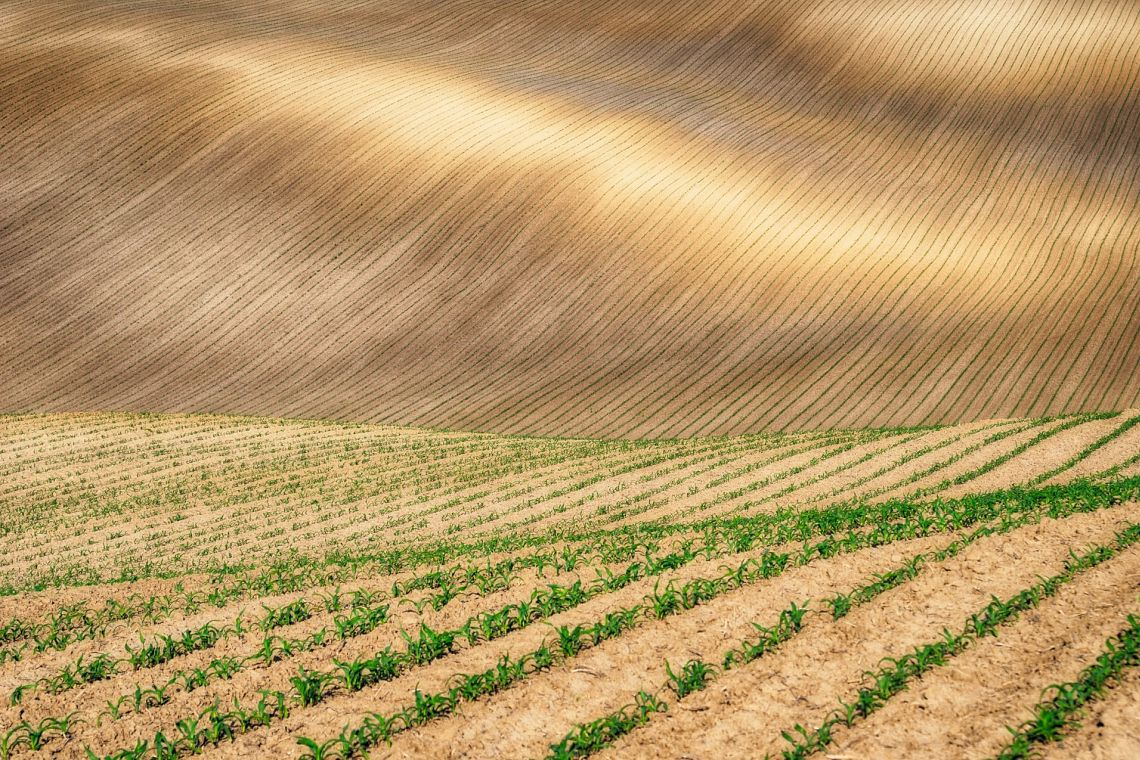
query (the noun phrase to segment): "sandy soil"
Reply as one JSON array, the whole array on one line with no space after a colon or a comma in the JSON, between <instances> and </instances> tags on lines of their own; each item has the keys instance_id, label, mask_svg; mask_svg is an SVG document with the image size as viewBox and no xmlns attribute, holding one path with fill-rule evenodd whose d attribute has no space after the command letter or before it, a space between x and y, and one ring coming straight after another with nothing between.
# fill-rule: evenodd
<instances>
[{"instance_id":1,"label":"sandy soil","mask_svg":"<svg viewBox=\"0 0 1140 760\"><path fill-rule=\"evenodd\" d=\"M1103 701L1090 705L1081 719L1081 727L1055 746L1044 748L1041 754L1042 760L1060 760L1065 757L1083 760L1115 760L1140 756L1140 672L1133 668L1119 685L1115 687Z\"/></svg>"},{"instance_id":2,"label":"sandy soil","mask_svg":"<svg viewBox=\"0 0 1140 760\"><path fill-rule=\"evenodd\" d=\"M1100 653L1106 640L1120 630L1127 616L1140 608L1140 548L1134 548L1109 563L1090 570L1081 582L1066 588L993 638L986 640L921 679L921 683L891 701L890 705L850 731L838 731L833 753L854 758L979 758L995 756L1006 744L1009 736L1005 726L1017 726L1030 715L1029 707L1036 703L1043 689L1053 683L1072 681Z\"/></svg>"},{"instance_id":3,"label":"sandy soil","mask_svg":"<svg viewBox=\"0 0 1140 760\"><path fill-rule=\"evenodd\" d=\"M823 598L858 585L869 577L898 565L900 560L948 543L945 536L884 547L797 569L769 582L740 590L674 618L654 622L578 656L570 662L491 699L465 708L462 715L396 739L390 751L379 752L380 757L537 757L575 725L614 710L631 701L639 689L654 691L664 684L664 660L677 666L696 656L716 661L727 648L753 633L752 622L771 624L790 603Z\"/></svg>"},{"instance_id":4,"label":"sandy soil","mask_svg":"<svg viewBox=\"0 0 1140 760\"><path fill-rule=\"evenodd\" d=\"M530 530L516 547L467 548L442 563L448 573L537 552L569 550L603 530L638 519L690 520L714 516L753 499L760 509L814 507L868 489L874 497L989 436L1029 424L1022 420L974 424L918 432L847 432L633 443L467 436L305 422L257 423L266 433L239 435L240 422L214 417L153 418L163 445L149 449L148 416L43 417L49 432L39 437L13 417L22 482L0 498L0 514L32 514L52 490L75 497L16 536L14 568L112 568L146 555L178 577L86 586L71 585L0 597L0 627L15 618L44 624L65 605L203 591L241 576L210 577L178 562L180 546L192 545L207 555L244 557L258 575L270 558L336 546L363 552L418 544L417 534L467 542L501 535L507 525ZM813 613L801 635L772 656L735 671L607 751L610 756L721 752L737 730L758 748L780 749L779 728L816 720L881 657L956 624L993 593L1006 594L1063 560L1069 549L1106 539L1137 512L1129 504L989 537L838 621ZM403 647L402 629L457 627L475 615L528 599L534 589L623 570L625 562L605 567L592 550L571 573L520 569L505 590L463 593L439 609L413 607L433 592L421 590L393 603L391 620L362 635L326 643L268 665L251 660L229 680L214 679L194 691L171 685L167 704L109 719L108 704L227 656L244 659L256 652L266 634L298 639L334 624L320 601L323 579L289 594L244 594L221 609L173 610L152 624L132 615L97 637L0 663L0 695L101 652L119 656L142 637L177 633L208 622L228 625L239 612L248 624L262 609L305 597L314 611L312 618L267 632L251 631L162 664L55 694L39 689L0 710L0 726L76 713L83 720L67 742L51 736L42 751L78 757L84 744L109 752L175 729L176 723L214 703L253 702L262 688L290 692L299 667L330 670L340 661ZM664 658L678 664L697 653L712 660L789 603L845 591L954 536L941 535L820 560L661 621L647 622L511 689L395 739L390 755L536 756L576 725L628 704L638 690L662 690ZM850 736L851 752L882 753L905 744L890 735L913 723L909 710L938 714L935 729L960 724L960 714L985 709L988 723L971 738L983 744L1030 703L1041 679L1063 677L1102 641L1135 594L1135 553L1119 558L1073 586L1074 605L1091 605L1087 620L1066 612L1067 596L1007 632L1010 643L963 654L959 668L930 675L930 702L916 708L911 691ZM643 603L657 584L719 575L726 566L771 550L798 552L797 546L753 547L741 555L695 559L658 577L645 579L492 641L471 646L358 693L335 692L313 708L294 707L290 718L206 751L213 756L291 756L298 735L326 739L374 710L400 710L420 690L445 689L457 674L485 670L505 655L528 653L552 635L551 625L591 624L606 613ZM437 569L436 560L390 573L368 564L340 586L388 592L393 581ZM1030 427L936 471L938 478L979 466L1038 432ZM1104 433L1083 423L1051 457L1065 461ZM655 556L703 542L701 532L683 531L656 541ZM969 750L950 731L933 731L922 746ZM1020 672L996 684L983 678L988 671ZM566 527L584 536L547 534L552 527ZM1027 478L1046 465L1038 461L1019 471ZM106 507L129 502L123 516ZM5 570L4 582L19 583L20 576ZM15 758L37 754L20 744ZM1068 629L1053 619L1082 621ZM1028 660L1022 650L1046 652Z\"/></svg>"},{"instance_id":5,"label":"sandy soil","mask_svg":"<svg viewBox=\"0 0 1140 760\"><path fill-rule=\"evenodd\" d=\"M931 573L890 591L838 621L823 620L810 634L796 637L778 651L721 677L712 688L692 695L686 702L687 710L673 710L598 756L607 758L708 757L728 747L748 746L753 753L777 752L788 746L779 732L799 723L810 727L824 718L842 698L849 697L864 674L883 658L937 638L943 627L959 628L970 614L986 604L992 595L1008 596L1035 582L1037 574L1058 572L1071 546L1109 539L1131 510L1120 509L1079 522L1045 523L1007 537L981 540Z\"/></svg>"}]
</instances>

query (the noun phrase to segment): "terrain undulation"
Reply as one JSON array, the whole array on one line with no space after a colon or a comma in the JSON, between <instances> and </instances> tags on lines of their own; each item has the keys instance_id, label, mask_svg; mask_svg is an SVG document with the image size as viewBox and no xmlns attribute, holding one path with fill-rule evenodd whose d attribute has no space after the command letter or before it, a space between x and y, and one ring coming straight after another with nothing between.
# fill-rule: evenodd
<instances>
[{"instance_id":1,"label":"terrain undulation","mask_svg":"<svg viewBox=\"0 0 1140 760\"><path fill-rule=\"evenodd\" d=\"M848 0L485 2L303 0L97 3L0 2L0 409L11 411L113 410L258 414L561 436L656 437L940 423L1140 407L1140 184L1140 5L1129 0Z\"/></svg>"},{"instance_id":2,"label":"terrain undulation","mask_svg":"<svg viewBox=\"0 0 1140 760\"><path fill-rule=\"evenodd\" d=\"M180 758L696 759L1140 758L1140 4L1131 0L511 0L36 0L0 0L0 759L173 760Z\"/></svg>"},{"instance_id":3,"label":"terrain undulation","mask_svg":"<svg viewBox=\"0 0 1140 760\"><path fill-rule=\"evenodd\" d=\"M0 512L3 516L0 602L0 752L5 758L348 757L789 757L1016 757L1020 746L1059 757L1122 758L1140 749L1140 511L1140 411L909 428L643 441L549 439L339 423L225 417L109 414L0 417ZM1070 701L1053 703L1051 684L1066 686Z\"/></svg>"}]
</instances>

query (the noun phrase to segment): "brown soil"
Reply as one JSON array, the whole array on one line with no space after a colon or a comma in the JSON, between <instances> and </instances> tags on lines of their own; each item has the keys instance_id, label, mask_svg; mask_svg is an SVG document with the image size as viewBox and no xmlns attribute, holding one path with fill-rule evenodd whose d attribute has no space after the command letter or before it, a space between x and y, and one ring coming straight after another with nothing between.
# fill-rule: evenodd
<instances>
[{"instance_id":1,"label":"brown soil","mask_svg":"<svg viewBox=\"0 0 1140 760\"><path fill-rule=\"evenodd\" d=\"M1012 535L979 540L955 558L860 607L836 622L825 619L769 656L724 674L713 686L686 699L686 710L673 710L598 756L607 758L706 757L730 747L747 746L754 757L777 752L789 746L779 733L798 724L816 726L843 698L851 696L866 670L872 669L883 657L896 655L936 638L943 627L959 628L970 614L983 607L993 594L1004 598L1035 582L1037 575L1058 572L1071 547L1111 538L1115 528L1130 516L1130 509L1119 509L1087 520L1046 522Z\"/></svg>"},{"instance_id":2,"label":"brown soil","mask_svg":"<svg viewBox=\"0 0 1140 760\"><path fill-rule=\"evenodd\" d=\"M1140 757L1140 670L1132 668L1121 682L1115 686L1105 699L1088 706L1081 718L1081 726L1062 741L1051 747L1045 747L1039 756L1044 760L1062 760L1068 758L1075 760L1120 760L1124 758Z\"/></svg>"},{"instance_id":3,"label":"brown soil","mask_svg":"<svg viewBox=\"0 0 1140 760\"><path fill-rule=\"evenodd\" d=\"M55 714L77 700L92 707L91 725L80 728L75 735L87 742L120 746L148 738L183 715L202 710L218 698L227 704L236 696L245 703L261 689L289 689L289 680L300 667L329 669L331 657L347 661L379 651L388 646L400 651L404 644L398 630L412 630L422 621L438 630L454 627L472 615L529 597L532 587L523 581L509 591L481 597L459 597L437 613L429 607L420 615L406 605L393 605L393 620L370 633L343 641L331 640L327 646L283 660L268 667L255 664L238 673L234 678L190 693L174 690L170 704L96 727L94 718L108 699L132 692L136 684L162 683L178 670L204 666L211 658L223 655L243 657L253 652L262 635L256 632L240 639L227 639L209 650L182 657L166 665L92 685L57 696L36 694L19 708L10 710L16 719ZM503 651L527 651L551 631L545 620L511 635L413 671L410 675L355 696L334 697L318 706L318 713L325 705L371 699L369 692L394 690L400 700L405 698L398 685L439 676L439 688L467 660L482 663L481 669L493 665ZM658 583L716 575L723 561L697 560L679 571L642 581L616 592L587 602L580 607L552 618L550 624L588 622L614 608L636 603ZM330 622L330 615L320 615L308 621L274 631L294 639ZM281 733L285 743L292 746L296 725L288 720L269 734ZM240 739L235 750L262 743L262 731ZM569 584L580 577L576 574L545 577L541 583ZM735 557L736 561L761 554L762 550ZM592 578L597 565L588 569L583 580ZM299 718L305 726L312 718L303 714ZM338 708L336 716L347 714Z\"/></svg>"},{"instance_id":4,"label":"brown soil","mask_svg":"<svg viewBox=\"0 0 1140 760\"><path fill-rule=\"evenodd\" d=\"M1137 406L1140 401L1136 250L1140 211L1135 190L1140 8L1114 0L1024 4L820 2L730 1L660 8L644 0L556 5L410 0L380 7L343 0L180 4L11 1L0 12L0 123L8 139L1 164L0 399L4 409L195 411L345 419L456 429L606 437L666 437L782 429L896 426Z\"/></svg>"},{"instance_id":5,"label":"brown soil","mask_svg":"<svg viewBox=\"0 0 1140 760\"><path fill-rule=\"evenodd\" d=\"M882 494L905 493L907 485L916 481L920 475L930 469L946 467L948 460L973 446L978 445L989 437L1016 425L1008 422L1000 423L991 422L973 426L961 432L959 436L951 436L944 446L933 445L931 450L920 454L910 461L891 467L881 462L875 462L879 467L870 471L886 470L880 474L875 475L864 482L823 499L826 504L857 497L872 499ZM933 432L926 439L933 437Z\"/></svg>"},{"instance_id":6,"label":"brown soil","mask_svg":"<svg viewBox=\"0 0 1140 760\"><path fill-rule=\"evenodd\" d=\"M990 432L979 440L972 441L971 446L943 454L925 469L930 471L915 479L907 479L904 483L877 496L880 500L911 497L915 494L935 490L956 478L967 474L995 459L1008 453L1027 441L1059 424L1055 423L1021 425L1019 432L1003 429ZM999 434L1006 434L996 441L985 443L990 437ZM969 482L956 490L969 491Z\"/></svg>"},{"instance_id":7,"label":"brown soil","mask_svg":"<svg viewBox=\"0 0 1140 760\"><path fill-rule=\"evenodd\" d=\"M1140 449L1140 425L1136 425L1092 453L1071 467L1046 481L1047 484L1060 483L1080 477L1094 477L1135 455ZM1122 424L1126 420L1137 415L1137 410L1130 410L1121 414L1115 421Z\"/></svg>"},{"instance_id":8,"label":"brown soil","mask_svg":"<svg viewBox=\"0 0 1140 760\"><path fill-rule=\"evenodd\" d=\"M942 491L941 495L951 498L971 492L996 490L1031 481L1039 475L1048 472L1061 465L1120 424L1122 416L1110 419L1089 421L1049 437L1027 450L1024 456L1015 457L967 483Z\"/></svg>"},{"instance_id":9,"label":"brown soil","mask_svg":"<svg viewBox=\"0 0 1140 760\"><path fill-rule=\"evenodd\" d=\"M754 498L763 510L815 507L867 487L876 492L972 443L1018 422L973 424L915 434L867 431L628 443L473 436L298 421L243 423L225 418L105 415L4 418L16 444L1 447L21 483L0 494L0 509L17 555L0 558L4 581L18 587L52 568L61 587L0 597L0 629L14 618L45 624L68 603L100 608L108 598L136 603L151 596L209 589L260 575L274 557L296 569L295 550L319 563L328 547L361 552L425 546L418 535L472 543L440 561L435 555L389 573L381 558L341 584L343 593L362 587L387 593L393 582L442 567L450 572L590 544L594 547L570 573L521 567L506 590L459 595L439 610L412 608L432 592L418 591L393 606L392 620L361 636L337 639L267 666L251 661L230 680L216 680L189 692L177 684L168 688L169 703L111 720L106 705L223 657L248 657L266 634L255 630L162 664L54 694L41 689L0 708L0 729L75 713L82 720L67 741L50 735L40 753L82 758L85 744L105 754L174 730L177 722L214 704L255 703L260 689L290 691L299 667L332 670L335 662L404 647L401 629L456 627L474 615L527 599L534 589L623 570L627 562L602 565L595 530L646 520L705 519ZM813 612L803 632L780 651L727 675L607 751L613 757L725 752L734 730L761 749L780 749L779 729L814 721L855 686L862 671L901 646L935 637L942 625L956 625L993 593L1008 594L1062 562L1069 549L1104 541L1137 512L1128 504L987 538L837 621ZM514 687L397 738L380 756L535 756L572 728L631 702L637 691L664 688L664 658L677 665L697 653L712 661L790 603L843 592L954 536L940 535L819 560L660 621L646 623ZM931 685L950 678L941 695L974 702L931 705L948 735L958 710L987 710L980 741L1016 721L1042 679L1067 676L1119 620L1135 581L1135 552L1073 582L1074 599L1095 602L1087 621L1065 629L1067 596L1040 610L1040 627L1023 634L1015 624L999 643L963 654L960 669L930 674ZM290 718L207 750L211 756L292 757L299 735L325 740L372 711L401 709L421 690L445 689L457 674L487 670L503 656L530 652L553 634L550 625L591 624L607 613L641 603L657 584L721 575L725 566L772 551L799 553L799 543L780 547L753 546L740 555L703 557L487 643L460 646L457 652L357 693L337 692L313 708L294 705ZM270 632L296 640L333 623L318 599L324 581L312 580L289 594L251 592L219 609L174 610L153 624L136 615L112 624L104 635L0 663L0 696L96 653L122 654L143 635L176 634L209 621L227 624L244 608L247 623L272 606L304 596L312 601L314 617ZM76 586L92 570L118 569L142 558L177 577ZM870 721L849 739L869 742L910 725L910 691L882 712L882 731ZM683 530L653 542L653 556L704 544L703 532ZM1003 645L1021 635L1063 642L1032 661ZM224 557L245 559L250 569L213 578L199 570ZM524 532L519 542L477 546L479 538L507 538L507 525ZM1005 440L969 460L974 467L1016 444ZM1029 667L1011 684L985 682L987 671L1017 672ZM17 638L0 646L13 653L30 642ZM901 459L928 446L939 448L908 463ZM960 689L962 682L982 684L973 696ZM38 754L20 743L14 758ZM838 452L840 439L855 445Z\"/></svg>"},{"instance_id":10,"label":"brown soil","mask_svg":"<svg viewBox=\"0 0 1140 760\"><path fill-rule=\"evenodd\" d=\"M979 758L995 756L1008 742L1007 726L1017 726L1031 715L1028 708L1036 702L1045 686L1074 680L1083 668L1100 653L1106 640L1121 629L1127 615L1140 609L1140 548L1136 547L1108 563L1091 570L1076 584L1067 586L992 639L987 639L926 676L911 689L891 700L890 704L850 731L838 730L833 753L854 758ZM969 731L961 730L968 720Z\"/></svg>"},{"instance_id":11,"label":"brown soil","mask_svg":"<svg viewBox=\"0 0 1140 760\"><path fill-rule=\"evenodd\" d=\"M874 574L898 566L901 560L950 542L945 536L880 548L793 570L772 581L744 588L681 615L652 623L588 651L561 666L499 696L464 708L462 715L399 737L388 751L377 753L381 757L539 757L576 724L613 711L632 700L639 689L655 690L665 682L663 664L667 659L676 667L695 657L716 661L729 646L754 634L752 623L771 624L790 603L823 598L859 585Z\"/></svg>"},{"instance_id":12,"label":"brown soil","mask_svg":"<svg viewBox=\"0 0 1140 760\"><path fill-rule=\"evenodd\" d=\"M512 438L439 436L374 428L314 423L275 424L263 440L231 435L235 423L224 418L155 418L180 435L164 443L160 460L142 467L135 460L149 436L147 418L119 417L117 426L100 417L100 435L86 435L90 447L105 439L116 442L110 454L96 456L84 446L52 455L51 465L40 472L39 458L28 458L26 489L1 497L20 517L10 541L11 550L0 560L0 569L14 585L94 570L110 578L127 566L149 564L173 573L230 562L264 562L296 550L316 554L345 545L381 551L429 540L477 539L514 531L538 533L551 529L607 528L649 520L706 518L753 502L759 511L826 503L862 492L885 498L981 465L1035 433L1028 430L978 451L907 486L896 485L1002 427L966 432L960 440L901 464L901 457L924 442L957 438L953 428L925 434L903 445L898 435L867 441L840 453L826 436L725 439L657 444L623 451L623 445L541 440L528 452ZM0 598L0 610L11 610L10 616L39 617L75 594L48 590L28 597L30 608L20 599ZM69 480L68 463L80 464L84 474ZM69 425L82 433L88 423L77 417ZM46 418L64 428L62 418Z\"/></svg>"}]
</instances>

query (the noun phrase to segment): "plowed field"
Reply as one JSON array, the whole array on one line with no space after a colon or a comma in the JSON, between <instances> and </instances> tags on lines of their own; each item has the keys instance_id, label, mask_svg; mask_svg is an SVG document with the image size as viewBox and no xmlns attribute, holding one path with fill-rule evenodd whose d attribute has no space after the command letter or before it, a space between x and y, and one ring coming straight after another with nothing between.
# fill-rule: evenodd
<instances>
[{"instance_id":1,"label":"plowed field","mask_svg":"<svg viewBox=\"0 0 1140 760\"><path fill-rule=\"evenodd\" d=\"M1114 0L0 0L0 759L173 760L180 758L697 759L1140 758L1140 2Z\"/></svg>"},{"instance_id":2,"label":"plowed field","mask_svg":"<svg viewBox=\"0 0 1140 760\"><path fill-rule=\"evenodd\" d=\"M0 3L0 410L223 412L562 436L658 437L947 423L1137 407L1140 399L1140 5L1132 0L511 0L202 0L6 0Z\"/></svg>"},{"instance_id":3,"label":"plowed field","mask_svg":"<svg viewBox=\"0 0 1140 760\"><path fill-rule=\"evenodd\" d=\"M107 414L0 417L0 579L0 757L383 757L493 758L574 757L1020 757L1030 750L1120 758L1140 750L1136 710L1140 643L1140 480L1122 475L1140 459L1140 412L981 422L942 428L854 430L657 441L547 439L336 423L222 417Z\"/></svg>"}]
</instances>

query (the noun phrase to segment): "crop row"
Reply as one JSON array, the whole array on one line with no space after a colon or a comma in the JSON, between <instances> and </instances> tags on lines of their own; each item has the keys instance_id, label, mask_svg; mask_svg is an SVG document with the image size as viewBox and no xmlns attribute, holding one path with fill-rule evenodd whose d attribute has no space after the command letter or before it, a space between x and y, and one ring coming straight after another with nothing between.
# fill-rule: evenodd
<instances>
[{"instance_id":1,"label":"crop row","mask_svg":"<svg viewBox=\"0 0 1140 760\"><path fill-rule=\"evenodd\" d=\"M220 547L228 541L225 537L232 534L231 549L240 546L244 556L249 557L251 541L258 543L262 550L269 551L276 545L285 546L296 542L296 537L286 540L289 515L296 513L296 508L288 505L288 501L280 503L272 510L274 514L260 514L268 505L251 509L250 498L256 498L239 490L238 497L242 504L240 525L234 523L235 528L240 527L238 532L226 529L215 520L211 520L207 529L193 527L192 523L169 524L170 504L179 504L179 500L159 499L154 503L167 505L155 515L167 521L152 524L150 531L135 531L132 541L140 546L153 545L173 545L175 535L182 535L189 540L183 542L187 551L192 551L202 556L213 551L212 547ZM328 535L338 520L346 528L356 522L364 521L369 524L361 536L345 536L343 543L354 545L367 545L376 535L377 522L384 514L401 510L413 518L418 526L435 509L453 508L464 501L443 501L436 507L430 507L427 512L414 509L414 501L407 504L395 499L390 505L370 506L364 512L360 512L361 493L347 500L331 498L322 484L319 503L306 510L305 520L299 522L293 517L292 523L297 531L312 533L319 529L322 535ZM92 569L74 564L43 569L37 581L38 585L101 581L106 579L97 576L84 579L84 573L90 575ZM607 473L612 469L630 468L629 462L608 463L603 459L585 460L584 468L588 475L587 481L577 486L583 488L599 478L598 472ZM139 567L139 563L124 563L116 580L128 580L154 574L154 569ZM634 459L635 463L649 467L663 456L676 455L657 453L649 458ZM251 522L264 522L267 527L264 537L258 539L250 527ZM103 552L111 551L118 552L125 550L120 540L104 546ZM287 494L292 484L284 481L275 491ZM58 542L53 539L51 546L54 555L59 552ZM710 442L705 446L722 446L726 443ZM411 524L401 519L400 524L410 528ZM192 524L188 533L182 528L186 524ZM180 509L175 516L185 515ZM630 451L636 454L637 446Z\"/></svg>"},{"instance_id":2,"label":"crop row","mask_svg":"<svg viewBox=\"0 0 1140 760\"><path fill-rule=\"evenodd\" d=\"M1061 573L1051 576L1005 600L995 598L981 610L971 615L960 632L956 634L946 631L940 640L922 645L896 658L886 658L887 665L867 674L869 684L860 688L851 702L845 702L817 727L811 731L797 724L793 733L785 732L785 736L793 746L782 753L783 760L799 760L824 749L831 743L835 726L842 725L849 728L859 720L882 708L890 698L906 688L909 683L931 669L942 665L969 647L989 636L996 635L997 628L1013 620L1021 613L1038 605L1043 599L1054 596L1061 587L1079 574L1108 560L1140 540L1140 524L1133 524L1120 532L1112 544L1095 547L1080 555L1073 553Z\"/></svg>"},{"instance_id":3,"label":"crop row","mask_svg":"<svg viewBox=\"0 0 1140 760\"><path fill-rule=\"evenodd\" d=\"M656 619L690 608L741 584L782 572L785 567L810 561L813 556L832 556L835 551L852 549L841 542L825 541L817 546L806 547L804 552L779 558L768 554L760 565L751 560L717 578L693 580L679 588L658 589L636 608L612 612L593 626L559 629L556 650L563 656L571 656L587 646L606 640L635 624L639 616ZM280 697L294 704L316 704L336 689L352 690L353 685L394 677L398 672L401 657L410 664L419 664L447 653L457 638L471 634L460 629L447 632L421 632L421 642L415 647L410 646L404 654L384 652L337 672L306 671L298 674L293 694ZM489 625L490 639L518 627L509 622L520 618L502 614L484 616L482 622ZM1033 518L1038 513L1021 513L998 521L993 530L1009 529ZM916 571L913 567L903 568L896 578L876 578L876 588L885 589ZM856 545L874 545L884 540L873 532L864 534ZM540 649L536 654L538 663L545 662L545 654Z\"/></svg>"},{"instance_id":4,"label":"crop row","mask_svg":"<svg viewBox=\"0 0 1140 760\"><path fill-rule=\"evenodd\" d=\"M273 459L264 464L269 470L192 482L175 479L149 493L145 503L129 507L132 517L143 522L130 534L113 537L115 520L100 522L103 541L95 544L86 519L73 537L65 522L43 534L42 556L53 558L48 566L35 559L33 544L26 546L38 587L177 575L166 563L172 550L199 569L249 567L288 559L288 548L311 543L310 558L349 544L359 552L380 546L381 526L399 527L410 550L457 537L511 535L605 529L620 521L676 522L707 511L748 512L870 462L932 430L901 429L808 436L768 436L591 449L589 442L555 442L505 438L499 451L486 439L437 445L438 451L488 449L469 463L463 453L447 457L450 475L434 491L406 493L407 483L373 488L374 470L358 471L354 465L333 464L329 457L338 455L333 441L327 453L296 452L285 462L286 472L275 473ZM1018 423L991 423L973 432L998 427L994 433L893 482L882 481L858 499L867 499L931 476L977 451L1034 426L1048 426L1044 431L963 474L951 475L921 491L924 496L995 468L1057 434L1108 415L1079 415ZM948 444L940 438L938 444L922 446L857 479L864 483ZM751 468L768 465L815 448L819 455L754 479L747 476ZM634 484L633 494L596 498L590 488L605 481L614 489ZM117 576L103 575L101 557L130 555L131 560L117 562ZM542 463L572 462L578 475L573 477L555 467L543 481ZM241 504L242 521L214 519L219 508ZM717 476L686 495L681 495L685 477L700 483L704 473ZM842 488L810 496L808 502L843 497ZM535 448L520 465L514 452L530 444ZM841 465L826 462L864 444L857 456L844 456ZM676 499L684 499L685 509L664 514ZM80 518L87 510L77 507L65 514ZM749 458L743 467L732 465L732 457ZM119 496L110 499L121 507L129 501ZM528 476L519 487L519 466ZM761 498L747 498L758 489L765 489ZM502 478L503 466L516 477ZM343 453L350 463L356 449ZM741 479L735 488L725 477ZM9 594L20 586L9 581ZM1090 444L1080 456L1097 449ZM67 534L60 549L60 532Z\"/></svg>"},{"instance_id":5,"label":"crop row","mask_svg":"<svg viewBox=\"0 0 1140 760\"><path fill-rule=\"evenodd\" d=\"M686 547L679 557L716 556L725 552L745 551L751 546L806 541L817 534L825 537L817 544L807 545L794 561L807 561L813 556L827 556L862 545L873 545L908 536L925 535L933 531L957 529L989 519L1010 525L1021 517L1033 514L1060 515L1104 506L1134 493L1135 485L1123 482L1107 485L1073 484L1062 487L1023 490L994 497L972 497L945 503L914 505L904 510L900 505L851 508L831 508L796 514L788 513L749 518L702 533L703 543ZM612 557L647 545L643 543L613 541L613 535L605 534L593 549ZM523 619L505 615L507 628L514 626L510 621ZM700 597L703 592L694 586L688 590ZM869 526L867 533L850 533ZM425 577L429 586L439 579ZM585 552L588 547L580 545L575 550ZM496 624L492 617L484 623ZM837 539L845 530L848 535Z\"/></svg>"},{"instance_id":6,"label":"crop row","mask_svg":"<svg viewBox=\"0 0 1140 760\"><path fill-rule=\"evenodd\" d=\"M928 670L941 665L979 639L995 634L997 628L1056 592L1081 573L1104 562L1140 540L1140 524L1133 524L1118 533L1113 543L1092 548L1081 555L1072 554L1062 572L1024 590L1005 601L994 599L968 618L961 633L955 635L946 630L941 640L917 647L913 652L884 660L887 665L865 675L871 684L860 688L852 702L843 702L813 731L798 724L781 735L794 746L780 754L783 760L800 760L827 748L837 725L848 727L879 709L912 680ZM668 709L667 691L680 700L692 693L703 690L723 672L751 662L776 648L801 631L808 604L791 604L771 627L753 623L757 635L727 650L718 665L698 658L687 661L676 669L666 661L664 685L653 693L641 692L652 700L656 712ZM633 712L627 706L595 720L575 726L561 741L552 745L548 760L567 760L587 757L647 722L651 713ZM914 557L896 570L876 577L871 582L828 600L833 618L844 616L852 604L866 604L882 593L915 576L926 563L954 556L980 535L993 535L993 529L985 529L937 551ZM1082 690L1081 694L1099 693L1105 681L1124 667L1135 663L1136 653L1134 641L1120 648L1110 647L1109 654L1099 659L1095 673L1095 684ZM1076 705L1065 702L1061 707L1041 706L1040 712L1075 711ZM639 695L638 704L646 701Z\"/></svg>"},{"instance_id":7,"label":"crop row","mask_svg":"<svg viewBox=\"0 0 1140 760\"><path fill-rule=\"evenodd\" d=\"M1125 628L1105 642L1103 651L1071 682L1053 684L1045 689L1041 701L1033 707L1033 716L1014 729L1009 729L1012 735L1008 744L999 755L999 760L1024 760L1031 757L1036 746L1058 741L1064 738L1067 731L1076 725L1079 713L1088 703L1101 699L1126 670L1140 666L1140 617L1129 614Z\"/></svg>"},{"instance_id":8,"label":"crop row","mask_svg":"<svg viewBox=\"0 0 1140 760\"><path fill-rule=\"evenodd\" d=\"M321 564L302 557L261 568L252 576L243 565L221 569L217 581L231 574L239 579L203 592L190 592L138 600L108 600L105 610L93 611L80 607L63 610L43 624L34 624L15 618L0 626L7 642L30 636L39 638L38 649L96 634L107 622L137 615L156 622L178 606L188 613L205 604L220 605L249 595L290 592L309 585L329 585L342 582L362 572L398 573L410 567L446 564L449 560L515 552L530 547L537 550L525 564L542 569L548 562L557 567L558 557L541 552L542 544L569 543L607 554L601 546L655 541L680 532L701 533L708 544L754 545L758 542L779 543L809 535L842 530L846 519L839 515L876 511L883 522L924 511L898 499L879 505L836 505L823 510L807 509L797 513L782 509L775 514L721 521L710 519L693 523L659 523L628 526L610 531L594 530L585 534L566 530L539 536L494 536L480 542L442 542L398 549L379 554L342 551L330 553ZM979 506L999 499L1016 501L1027 498L1038 502L1082 498L1126 498L1137 490L1138 477L1101 485L1083 481L1041 489L1016 489L957 501L962 504L974 499ZM61 634L77 627L87 631L72 638ZM811 529L804 523L814 521L825 524ZM937 515L941 501L928 511Z\"/></svg>"}]
</instances>

